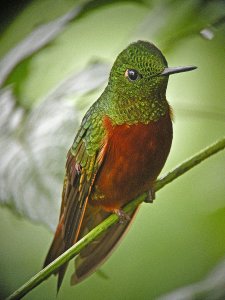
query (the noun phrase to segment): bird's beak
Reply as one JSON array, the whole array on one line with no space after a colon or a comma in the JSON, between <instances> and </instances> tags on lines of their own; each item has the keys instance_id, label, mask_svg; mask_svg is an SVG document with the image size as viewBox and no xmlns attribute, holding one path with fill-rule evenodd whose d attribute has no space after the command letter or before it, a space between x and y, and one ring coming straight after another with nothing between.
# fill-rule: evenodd
<instances>
[{"instance_id":1,"label":"bird's beak","mask_svg":"<svg viewBox=\"0 0 225 300\"><path fill-rule=\"evenodd\" d=\"M196 66L183 66L181 67L169 67L165 68L161 74L159 75L165 76L177 73L185 72L193 70L197 68Z\"/></svg>"}]
</instances>

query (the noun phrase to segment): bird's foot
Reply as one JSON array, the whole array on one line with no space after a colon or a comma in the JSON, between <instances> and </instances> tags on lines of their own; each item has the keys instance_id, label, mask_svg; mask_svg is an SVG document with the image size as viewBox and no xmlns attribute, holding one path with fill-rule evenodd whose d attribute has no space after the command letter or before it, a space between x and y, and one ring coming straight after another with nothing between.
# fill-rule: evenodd
<instances>
[{"instance_id":1,"label":"bird's foot","mask_svg":"<svg viewBox=\"0 0 225 300\"><path fill-rule=\"evenodd\" d=\"M155 198L155 192L153 188L151 188L148 193L148 195L145 201L143 202L149 203L153 203L153 201Z\"/></svg>"},{"instance_id":2,"label":"bird's foot","mask_svg":"<svg viewBox=\"0 0 225 300\"><path fill-rule=\"evenodd\" d=\"M119 218L119 222L120 224L124 224L126 222L130 221L130 219L131 219L129 215L122 210L120 209L115 209L114 212Z\"/></svg>"}]
</instances>

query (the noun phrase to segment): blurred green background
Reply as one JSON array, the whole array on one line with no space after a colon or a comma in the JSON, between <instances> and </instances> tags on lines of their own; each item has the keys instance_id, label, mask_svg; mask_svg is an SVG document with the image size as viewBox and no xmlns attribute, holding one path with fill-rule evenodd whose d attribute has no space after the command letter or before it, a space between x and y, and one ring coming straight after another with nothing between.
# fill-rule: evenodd
<instances>
[{"instance_id":1,"label":"blurred green background","mask_svg":"<svg viewBox=\"0 0 225 300\"><path fill-rule=\"evenodd\" d=\"M109 1L97 0L88 2L67 0L21 1L21 7L14 0L2 7L0 42L0 218L0 298L6 297L40 270L52 238L58 215L66 155L84 113L103 91L109 70L118 53L131 42L140 39L152 41L162 50L171 66L186 65L195 65L199 68L193 72L170 76L167 97L174 110L174 139L170 155L162 174L191 155L223 136L225 132L225 1L177 1ZM160 191L153 205L143 204L129 233L119 247L101 269L109 278L104 280L96 273L77 287L70 287L69 282L73 266L72 262L57 298L62 299L166 299L225 299L225 269L224 264L225 242L225 154L221 152L203 163ZM27 295L24 299L56 299L56 278L52 276Z\"/></svg>"}]
</instances>

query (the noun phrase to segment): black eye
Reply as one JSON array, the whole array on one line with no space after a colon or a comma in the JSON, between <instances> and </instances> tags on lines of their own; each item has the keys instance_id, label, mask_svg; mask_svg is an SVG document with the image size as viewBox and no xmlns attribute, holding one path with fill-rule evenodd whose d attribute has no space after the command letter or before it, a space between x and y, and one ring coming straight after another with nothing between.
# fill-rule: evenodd
<instances>
[{"instance_id":1,"label":"black eye","mask_svg":"<svg viewBox=\"0 0 225 300\"><path fill-rule=\"evenodd\" d=\"M125 77L127 77L130 81L134 81L140 78L141 78L141 76L138 72L137 70L133 69L127 69L125 73Z\"/></svg>"}]
</instances>

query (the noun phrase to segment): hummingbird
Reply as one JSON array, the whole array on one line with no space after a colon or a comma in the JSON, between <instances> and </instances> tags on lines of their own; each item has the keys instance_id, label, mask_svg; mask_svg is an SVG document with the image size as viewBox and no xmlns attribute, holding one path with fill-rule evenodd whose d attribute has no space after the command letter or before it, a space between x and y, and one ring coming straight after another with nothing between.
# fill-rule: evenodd
<instances>
[{"instance_id":1,"label":"hummingbird","mask_svg":"<svg viewBox=\"0 0 225 300\"><path fill-rule=\"evenodd\" d=\"M173 136L172 121L173 117L172 110L166 98L166 92L169 75L194 70L196 66L169 67L163 54L155 45L147 41L138 41L131 44L118 55L110 72L108 83L102 94L86 113L72 145L68 152L62 196L62 200L59 221L54 238L44 263L45 267L105 219L112 213L116 213L119 217L119 222L111 227L97 239L83 249L75 259L75 271L71 278L71 285L79 283L99 268L112 252L126 232L134 218L138 208L133 212L127 215L122 208L129 202L144 192L148 192L147 202L151 202L155 199L154 184L167 159L171 146ZM57 270L58 278L57 286L59 290L68 265L67 262Z\"/></svg>"}]
</instances>

